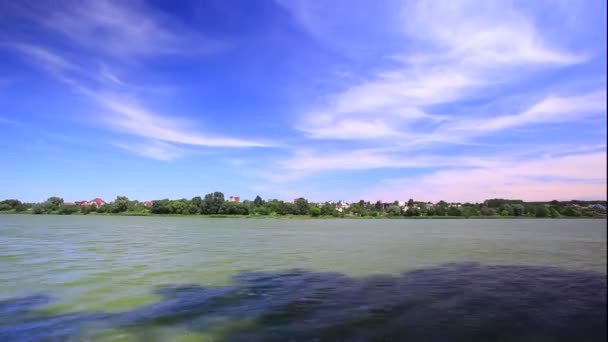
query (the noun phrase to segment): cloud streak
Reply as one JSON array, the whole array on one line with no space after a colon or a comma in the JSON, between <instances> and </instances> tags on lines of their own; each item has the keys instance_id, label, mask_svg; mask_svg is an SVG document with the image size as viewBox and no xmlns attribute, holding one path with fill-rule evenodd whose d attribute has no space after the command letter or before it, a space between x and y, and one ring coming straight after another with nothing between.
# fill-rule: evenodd
<instances>
[{"instance_id":1,"label":"cloud streak","mask_svg":"<svg viewBox=\"0 0 608 342\"><path fill-rule=\"evenodd\" d=\"M28 5L24 4L16 13L29 19L50 31L63 36L76 45L104 54L109 57L127 58L134 57L155 57L163 55L184 56L193 56L203 54L216 53L223 50L227 47L224 42L204 36L187 28L174 18L148 6L143 2L126 2L110 0L101 0L86 2L72 1L56 4L37 2Z\"/></svg>"},{"instance_id":2,"label":"cloud streak","mask_svg":"<svg viewBox=\"0 0 608 342\"><path fill-rule=\"evenodd\" d=\"M146 139L139 143L130 144L118 143L113 144L124 149L159 160L171 160L184 155L178 147L169 144L230 148L269 147L272 143L223 136L219 134L201 133L195 129L197 123L179 119L178 114L162 115L148 109L134 90L142 87L133 86L113 73L108 62L102 62L93 68L81 67L82 60L66 53L61 54L39 45L21 42L3 42L3 46L26 55L33 64L69 86L75 91L89 98L106 113L89 122L111 129L116 132L128 134ZM100 1L86 4L75 3L64 11L54 9L43 22L46 27L65 35L79 46L88 48L92 46L104 49L106 53L118 56L146 57L167 54L184 54L199 53L197 46L201 41L194 44L194 34L178 34L173 24L165 26L160 23L170 18L159 19L159 15L151 13L145 8L136 8L115 1ZM139 153L135 151L134 147L143 148ZM111 63L121 63L110 59L105 59ZM139 25L132 24L139 21Z\"/></svg>"},{"instance_id":3,"label":"cloud streak","mask_svg":"<svg viewBox=\"0 0 608 342\"><path fill-rule=\"evenodd\" d=\"M428 130L423 126L429 122L440 123L445 121L445 115L430 114L427 110L429 106L473 99L485 88L508 83L527 74L533 73L535 68L553 68L582 63L588 58L585 54L565 52L550 46L539 33L532 20L506 3L498 2L480 3L468 1L412 1L404 4L401 15L403 35L415 42L419 52L392 56L398 65L378 72L364 81L353 84L344 90L328 96L325 105L307 113L296 127L313 139L359 140L387 138L414 138L412 131ZM318 11L303 14L307 7L297 7L297 18L307 18L305 26L310 27L315 20L309 18L315 15L320 15ZM521 117L522 121L542 118L542 112L529 112Z\"/></svg>"},{"instance_id":4,"label":"cloud streak","mask_svg":"<svg viewBox=\"0 0 608 342\"><path fill-rule=\"evenodd\" d=\"M116 115L108 117L102 119L104 124L119 131L121 131L146 138L150 138L172 143L214 147L269 147L273 145L268 143L225 137L215 137L201 134L186 127L194 124L188 121L180 120L176 115L166 116L161 116L146 109L139 105L120 99L109 96L89 93L90 97L95 99L103 106Z\"/></svg>"}]
</instances>

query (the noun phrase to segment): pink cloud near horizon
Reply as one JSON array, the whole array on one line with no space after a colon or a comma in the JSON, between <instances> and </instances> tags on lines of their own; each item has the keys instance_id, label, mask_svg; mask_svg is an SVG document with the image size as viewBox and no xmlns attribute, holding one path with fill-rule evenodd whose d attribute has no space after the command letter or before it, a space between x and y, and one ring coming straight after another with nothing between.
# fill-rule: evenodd
<instances>
[{"instance_id":1,"label":"pink cloud near horizon","mask_svg":"<svg viewBox=\"0 0 608 342\"><path fill-rule=\"evenodd\" d=\"M520 199L528 201L570 200L574 199L587 200L606 200L607 195L606 166L606 152L543 158L530 161L505 163L484 167L468 169L452 169L439 171L422 176L403 179L386 179L382 185L365 191L363 198L389 200L413 198L417 200L434 201L443 200L457 202L478 202L491 198L503 198Z\"/></svg>"}]
</instances>

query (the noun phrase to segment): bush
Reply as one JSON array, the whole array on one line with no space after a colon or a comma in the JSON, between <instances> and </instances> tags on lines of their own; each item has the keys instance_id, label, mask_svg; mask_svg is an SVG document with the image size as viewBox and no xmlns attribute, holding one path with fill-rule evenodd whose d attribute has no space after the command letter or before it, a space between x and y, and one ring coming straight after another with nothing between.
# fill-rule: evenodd
<instances>
[{"instance_id":1,"label":"bush","mask_svg":"<svg viewBox=\"0 0 608 342\"><path fill-rule=\"evenodd\" d=\"M61 205L58 210L59 213L63 215L70 215L75 213L79 211L79 207L75 205Z\"/></svg>"},{"instance_id":2,"label":"bush","mask_svg":"<svg viewBox=\"0 0 608 342\"><path fill-rule=\"evenodd\" d=\"M556 209L552 208L550 210L550 216L553 218L559 218L560 216L559 212Z\"/></svg>"},{"instance_id":3,"label":"bush","mask_svg":"<svg viewBox=\"0 0 608 342\"><path fill-rule=\"evenodd\" d=\"M546 207L542 206L540 206L535 209L535 217L540 218L544 218L549 216L549 211Z\"/></svg>"}]
</instances>

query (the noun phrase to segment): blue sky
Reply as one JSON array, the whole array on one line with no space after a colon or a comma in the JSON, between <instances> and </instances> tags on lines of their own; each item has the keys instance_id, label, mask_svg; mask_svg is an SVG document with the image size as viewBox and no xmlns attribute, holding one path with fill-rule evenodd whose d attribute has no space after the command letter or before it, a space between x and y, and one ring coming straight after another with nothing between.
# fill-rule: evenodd
<instances>
[{"instance_id":1,"label":"blue sky","mask_svg":"<svg viewBox=\"0 0 608 342\"><path fill-rule=\"evenodd\" d=\"M480 201L495 197L531 200L606 199L606 1L296 1L217 1L140 1L5 1L0 3L0 142L3 147L0 171L0 197L39 201L56 194L72 201L99 197L110 199L123 194L133 199L188 198L218 190L230 196L290 199L303 196L316 201L347 199Z\"/></svg>"}]
</instances>

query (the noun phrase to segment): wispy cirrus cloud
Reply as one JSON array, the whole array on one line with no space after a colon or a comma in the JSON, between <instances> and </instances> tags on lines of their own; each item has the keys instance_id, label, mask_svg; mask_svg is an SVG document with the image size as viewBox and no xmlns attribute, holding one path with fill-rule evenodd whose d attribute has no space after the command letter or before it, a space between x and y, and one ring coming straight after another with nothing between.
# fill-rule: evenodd
<instances>
[{"instance_id":1,"label":"wispy cirrus cloud","mask_svg":"<svg viewBox=\"0 0 608 342\"><path fill-rule=\"evenodd\" d=\"M549 96L534 104L530 108L519 114L508 115L486 118L473 118L466 120L461 120L441 127L438 134L450 134L455 136L459 134L463 134L469 137L477 135L489 134L497 131L509 129L514 127L545 123L557 123L570 122L594 116L603 116L606 112L606 97L607 95L605 90L599 90L586 94L570 96Z\"/></svg>"},{"instance_id":2,"label":"wispy cirrus cloud","mask_svg":"<svg viewBox=\"0 0 608 342\"><path fill-rule=\"evenodd\" d=\"M95 99L103 106L115 114L101 120L107 126L120 131L147 138L155 139L170 143L216 147L267 147L274 146L269 142L265 142L202 134L190 128L195 124L187 120L180 120L178 116L174 115L160 115L149 110L134 102L116 97L104 95L100 95L96 93L89 93L90 97Z\"/></svg>"},{"instance_id":3,"label":"wispy cirrus cloud","mask_svg":"<svg viewBox=\"0 0 608 342\"><path fill-rule=\"evenodd\" d=\"M112 145L140 156L162 161L170 161L184 157L187 153L184 149L177 146L160 141L151 139L146 141L130 142L132 143L124 142L119 142L117 141L111 142Z\"/></svg>"},{"instance_id":4,"label":"wispy cirrus cloud","mask_svg":"<svg viewBox=\"0 0 608 342\"><path fill-rule=\"evenodd\" d=\"M484 88L508 83L535 72L539 68L556 68L582 63L588 58L585 52L571 52L558 48L547 42L539 32L533 20L507 2L486 2L482 4L471 1L403 1L400 23L404 41L414 42L416 53L409 51L389 56L398 65L385 68L362 81L358 81L340 92L328 95L324 104L304 115L296 127L309 137L316 139L350 139L355 140L403 137L408 139L413 131L429 131L427 127L419 128L420 124L426 124L429 120L439 123L446 119L443 115L436 116L427 111L428 106L475 99ZM311 31L315 22L323 22L323 12L314 10L315 6L289 6Z\"/></svg>"},{"instance_id":5,"label":"wispy cirrus cloud","mask_svg":"<svg viewBox=\"0 0 608 342\"><path fill-rule=\"evenodd\" d=\"M69 1L58 3L39 2L2 5L7 13L29 19L33 24L41 26L50 32L59 34L78 46L104 54L109 57L127 58L132 57L151 57L163 55L179 55L190 56L218 52L226 48L226 43L220 40L210 38L190 29L174 18L154 9L143 2L125 2L112 0L85 1Z\"/></svg>"},{"instance_id":6,"label":"wispy cirrus cloud","mask_svg":"<svg viewBox=\"0 0 608 342\"><path fill-rule=\"evenodd\" d=\"M180 119L179 113L159 113L147 104L145 92L154 85L141 85L124 75L120 75L114 70L131 69L133 63L144 58L171 55L189 56L220 52L225 44L207 37L183 25L170 16L155 10L144 3L126 3L118 1L102 0L103 1L63 3L55 6L45 3L37 3L16 5L4 4L4 8L16 17L31 21L33 25L39 25L45 32L59 35L65 38L64 42L73 48L59 50L46 47L41 42L34 43L25 38L18 41L3 40L1 46L25 55L31 63L66 84L73 90L89 99L98 112L102 112L96 119L86 122L117 133L140 137L143 141L126 144L113 142L114 146L159 160L170 160L183 156L181 145L212 147L221 148L267 147L273 144L252 139L237 138L210 132L202 133L193 120ZM91 60L83 57L83 51L95 50L96 60ZM132 147L142 148L139 153ZM163 83L162 87L168 87L167 83Z\"/></svg>"},{"instance_id":7,"label":"wispy cirrus cloud","mask_svg":"<svg viewBox=\"0 0 608 342\"><path fill-rule=\"evenodd\" d=\"M111 114L95 119L94 124L100 124L117 131L142 137L170 143L215 147L265 147L274 146L272 143L252 140L241 139L209 134L202 134L193 129L194 123L186 120L180 120L177 115L162 115L153 112L132 98L136 96L129 97L112 95L108 92L93 90L85 81L108 79L107 71L101 75L90 73L70 62L65 58L41 47L21 44L16 48L28 55L37 65L71 86L77 91L91 99ZM97 85L106 85L105 89L111 89L116 93L115 87L107 88L107 82L97 83ZM116 83L117 79L110 78L109 83Z\"/></svg>"},{"instance_id":8,"label":"wispy cirrus cloud","mask_svg":"<svg viewBox=\"0 0 608 342\"><path fill-rule=\"evenodd\" d=\"M423 44L438 50L442 53L417 53L405 59L415 63L429 63L448 62L477 69L488 70L499 66L503 67L532 64L567 65L581 63L589 57L584 53L574 53L560 49L547 42L541 34L534 20L513 2L489 1L481 3L467 0L461 1L418 1L403 1L402 13L404 33Z\"/></svg>"}]
</instances>

